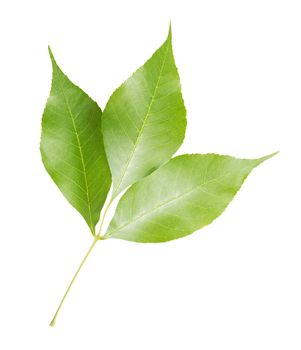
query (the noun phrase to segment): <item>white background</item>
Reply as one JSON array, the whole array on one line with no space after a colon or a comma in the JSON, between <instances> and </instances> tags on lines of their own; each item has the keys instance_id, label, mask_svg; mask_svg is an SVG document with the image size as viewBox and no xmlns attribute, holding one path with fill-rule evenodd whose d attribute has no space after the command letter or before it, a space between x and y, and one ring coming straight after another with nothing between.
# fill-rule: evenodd
<instances>
[{"instance_id":1,"label":"white background","mask_svg":"<svg viewBox=\"0 0 301 350\"><path fill-rule=\"evenodd\" d=\"M250 1L130 1L29 1L1 1L0 10L1 176L0 297L0 349L62 349L151 350L155 349L222 350L301 349L301 283L300 165L301 27L299 1L256 0ZM48 325L69 280L92 240L84 220L67 202L52 182L41 164L39 151L40 119L50 89L51 69L47 48L50 43L59 64L72 80L80 86L103 107L113 91L165 41L170 18L172 20L174 53L181 78L183 94L188 113L188 127L185 142L179 152L215 152L253 159L280 149L280 154L263 164L252 173L235 199L223 215L210 226L185 238L164 244L146 245L117 240L99 242L77 280L62 310L55 329Z\"/></svg>"}]
</instances>

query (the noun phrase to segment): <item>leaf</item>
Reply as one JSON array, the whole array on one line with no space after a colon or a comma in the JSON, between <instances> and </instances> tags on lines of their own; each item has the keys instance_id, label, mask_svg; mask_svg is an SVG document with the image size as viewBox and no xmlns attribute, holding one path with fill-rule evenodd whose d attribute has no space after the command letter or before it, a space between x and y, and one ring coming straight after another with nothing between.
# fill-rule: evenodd
<instances>
[{"instance_id":1,"label":"leaf","mask_svg":"<svg viewBox=\"0 0 301 350\"><path fill-rule=\"evenodd\" d=\"M84 218L93 234L95 234L95 226L99 219L101 209L106 198L111 182L111 176L105 154L101 130L101 120L102 112L96 103L84 92L70 81L57 65L50 48L49 50L53 71L51 91L43 114L41 142L40 147L43 163L50 176L73 207L77 209Z\"/></svg>"},{"instance_id":2,"label":"leaf","mask_svg":"<svg viewBox=\"0 0 301 350\"><path fill-rule=\"evenodd\" d=\"M170 160L184 139L186 127L186 112L181 93L180 82L172 51L172 37L170 28L167 39L151 58L115 91L108 102L103 115L97 104L85 93L68 79L57 65L49 48L53 69L52 88L43 114L41 143L40 148L43 162L48 172L66 198L82 215L91 229L94 239L78 267L65 292L49 325L54 326L61 308L77 277L96 244L103 239L116 238L139 242L164 242L185 236L209 224L222 213L233 198L252 169L275 154L258 159L237 159L232 157L213 154L201 155L196 154L179 156ZM129 186L131 186L120 199L115 213L105 235L101 233L108 209L116 196ZM111 184L111 172L113 181L112 195L103 213L98 233L95 233L95 227Z\"/></svg>"},{"instance_id":3,"label":"leaf","mask_svg":"<svg viewBox=\"0 0 301 350\"><path fill-rule=\"evenodd\" d=\"M165 162L169 160L183 142L186 126L186 112L181 93L180 82L172 51L171 34L170 30L167 39L164 43L144 65L140 68L123 84L115 91L109 100L103 114L102 124L105 147L113 178L113 198L125 188L149 174Z\"/></svg>"},{"instance_id":4,"label":"leaf","mask_svg":"<svg viewBox=\"0 0 301 350\"><path fill-rule=\"evenodd\" d=\"M185 236L209 224L222 213L233 198L252 169L273 155L254 160L242 159L212 154L202 155L194 154L192 155L184 155L176 157L144 179L132 186L121 198L107 232L104 238L118 238L138 242L164 242Z\"/></svg>"}]
</instances>

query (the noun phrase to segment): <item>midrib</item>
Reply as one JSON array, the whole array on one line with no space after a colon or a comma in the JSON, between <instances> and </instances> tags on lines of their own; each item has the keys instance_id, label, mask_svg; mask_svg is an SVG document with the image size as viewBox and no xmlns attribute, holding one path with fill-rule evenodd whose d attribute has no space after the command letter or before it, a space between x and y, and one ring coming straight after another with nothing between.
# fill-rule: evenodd
<instances>
[{"instance_id":1,"label":"midrib","mask_svg":"<svg viewBox=\"0 0 301 350\"><path fill-rule=\"evenodd\" d=\"M152 214L156 211L165 206L187 195L188 195L197 190L199 190L207 194L212 195L216 195L213 193L211 193L207 191L203 187L213 182L217 182L226 176L228 176L231 171L228 171L217 177L204 182L196 186L190 190L183 192L180 194L162 203L148 211L140 215L133 220L132 220L112 231L107 233L108 237L115 233L136 222L146 216ZM248 165L247 165L241 169L241 173L242 172L250 166Z\"/></svg>"},{"instance_id":2,"label":"midrib","mask_svg":"<svg viewBox=\"0 0 301 350\"><path fill-rule=\"evenodd\" d=\"M149 105L142 125L131 153L126 163L118 184L112 195L112 199L113 198L117 195L120 188L124 179L129 166L131 161L140 142L146 123L150 114L151 109L153 104L162 75L165 65L168 51L170 46L170 42L168 42L165 53L161 68L159 73L157 82L153 93L151 97L151 100Z\"/></svg>"},{"instance_id":3,"label":"midrib","mask_svg":"<svg viewBox=\"0 0 301 350\"><path fill-rule=\"evenodd\" d=\"M90 228L93 233L94 233L94 229L92 220L92 216L90 198L88 185L87 178L86 168L83 155L81 144L78 132L76 126L73 114L67 98L61 84L61 80L57 74L57 78L59 83L60 89L64 98L65 103L69 113L70 118L72 122L73 127L76 137L78 145L83 171L86 190L87 199L88 207L90 222Z\"/></svg>"},{"instance_id":4,"label":"midrib","mask_svg":"<svg viewBox=\"0 0 301 350\"><path fill-rule=\"evenodd\" d=\"M152 214L156 211L165 206L173 202L178 200L178 199L190 194L195 191L199 190L205 193L213 195L213 194L209 192L204 189L201 188L211 182L217 181L219 179L213 179L209 181L201 184L200 184L188 191L183 192L180 194L162 203L148 211L140 215L133 220L125 224L110 232L108 232L108 236L110 236L115 233L121 230L130 225L135 223L139 220L148 215Z\"/></svg>"}]
</instances>

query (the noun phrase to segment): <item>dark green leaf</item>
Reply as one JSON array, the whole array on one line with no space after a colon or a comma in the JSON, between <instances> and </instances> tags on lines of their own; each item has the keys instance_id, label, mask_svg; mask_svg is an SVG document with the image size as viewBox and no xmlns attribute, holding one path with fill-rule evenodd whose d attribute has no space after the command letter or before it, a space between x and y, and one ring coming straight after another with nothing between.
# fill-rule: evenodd
<instances>
[{"instance_id":1,"label":"dark green leaf","mask_svg":"<svg viewBox=\"0 0 301 350\"><path fill-rule=\"evenodd\" d=\"M192 155L184 155L176 157L144 179L132 186L122 197L117 207L116 212L109 226L105 238L118 238L131 241L142 242L161 242L171 240L185 236L209 224L222 213L233 198L253 168L272 156L268 156L258 159L250 160L212 154L202 155L196 154Z\"/></svg>"},{"instance_id":2,"label":"dark green leaf","mask_svg":"<svg viewBox=\"0 0 301 350\"><path fill-rule=\"evenodd\" d=\"M111 182L111 177L104 150L101 128L101 110L95 102L84 92L70 81L57 65L49 48L53 71L51 91L44 112L42 122L42 132L40 149L44 165L51 177L67 199L83 216L90 228L92 233L95 234L95 226L99 219L101 209L106 198Z\"/></svg>"},{"instance_id":3,"label":"dark green leaf","mask_svg":"<svg viewBox=\"0 0 301 350\"><path fill-rule=\"evenodd\" d=\"M113 93L104 111L102 124L105 146L113 178L113 198L123 189L149 174L168 160L174 154L181 144L185 135L186 123L186 113L182 97L179 77L173 56L170 30L167 40L144 65L140 68L123 84Z\"/></svg>"}]
</instances>

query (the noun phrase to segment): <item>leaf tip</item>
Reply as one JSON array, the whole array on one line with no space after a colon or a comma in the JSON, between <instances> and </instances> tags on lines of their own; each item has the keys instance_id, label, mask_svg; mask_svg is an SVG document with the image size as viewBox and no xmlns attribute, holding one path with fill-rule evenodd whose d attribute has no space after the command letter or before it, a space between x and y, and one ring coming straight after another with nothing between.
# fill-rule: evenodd
<instances>
[{"instance_id":1,"label":"leaf tip","mask_svg":"<svg viewBox=\"0 0 301 350\"><path fill-rule=\"evenodd\" d=\"M55 59L52 51L50 45L48 45L48 50L50 58L52 63L53 69L56 67L57 69L58 67L58 66Z\"/></svg>"},{"instance_id":2,"label":"leaf tip","mask_svg":"<svg viewBox=\"0 0 301 350\"><path fill-rule=\"evenodd\" d=\"M261 164L267 160L273 157L279 153L279 151L275 152L274 152L265 156L255 159L255 163L256 165L254 166L257 166Z\"/></svg>"},{"instance_id":3,"label":"leaf tip","mask_svg":"<svg viewBox=\"0 0 301 350\"><path fill-rule=\"evenodd\" d=\"M48 45L48 49L49 55L52 61L53 59L54 61L54 58L50 45Z\"/></svg>"},{"instance_id":4,"label":"leaf tip","mask_svg":"<svg viewBox=\"0 0 301 350\"><path fill-rule=\"evenodd\" d=\"M171 19L169 22L169 27L167 41L171 40L169 41L171 41L172 37L172 30Z\"/></svg>"},{"instance_id":5,"label":"leaf tip","mask_svg":"<svg viewBox=\"0 0 301 350\"><path fill-rule=\"evenodd\" d=\"M279 153L279 151L275 151L277 152L274 152L259 159L261 162L262 162L273 157Z\"/></svg>"}]
</instances>

